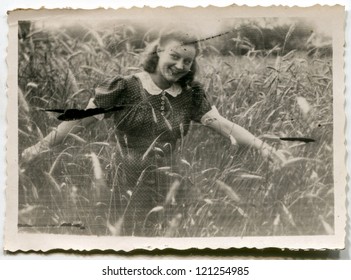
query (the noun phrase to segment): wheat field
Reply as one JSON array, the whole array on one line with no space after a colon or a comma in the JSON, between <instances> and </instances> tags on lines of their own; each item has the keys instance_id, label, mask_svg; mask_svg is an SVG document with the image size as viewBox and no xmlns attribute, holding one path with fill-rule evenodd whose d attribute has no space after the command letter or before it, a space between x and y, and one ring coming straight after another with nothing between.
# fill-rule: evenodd
<instances>
[{"instance_id":1,"label":"wheat field","mask_svg":"<svg viewBox=\"0 0 351 280\"><path fill-rule=\"evenodd\" d=\"M278 149L288 151L290 155L286 163L279 167L264 159L254 150L236 146L207 128L194 123L187 136L180 141L177 154L179 165L179 174L168 173L172 180L165 202L150 211L149 215L158 215L167 210L169 214L161 224L155 225L154 235L172 237L261 236L316 235L334 234L333 133L333 109L332 56L319 51L318 45L312 51L296 49L284 50L294 30L290 26L282 36L282 45L263 50L255 49L248 39L241 39L241 46L246 50L244 55L230 52L224 54L209 42L202 46L202 54L198 57L199 71L197 78L204 86L210 101L224 117L242 126L261 139ZM154 38L151 32L138 37L134 26L123 25L109 30L91 29L87 27L52 29L40 28L29 22L21 22L19 32L18 74L19 94L19 155L26 148L36 143L58 125L57 114L46 112L42 109L75 108L83 109L94 93L94 88L106 78L116 75L128 75L140 71L139 59L144 47ZM114 217L116 205L113 200L115 181L118 172L117 143L112 120L105 120L85 129L79 134L69 134L63 144L43 153L31 163L24 163L19 157L19 231L26 232L95 235L119 235L123 217ZM282 141L283 137L302 137L316 140L309 143L298 141Z\"/></svg>"}]
</instances>

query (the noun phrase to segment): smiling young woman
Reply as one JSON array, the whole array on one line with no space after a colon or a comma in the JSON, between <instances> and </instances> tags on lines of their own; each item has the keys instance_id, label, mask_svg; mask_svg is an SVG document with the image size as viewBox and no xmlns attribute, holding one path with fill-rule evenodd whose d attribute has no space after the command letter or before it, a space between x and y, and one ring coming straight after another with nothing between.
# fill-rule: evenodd
<instances>
[{"instance_id":1,"label":"smiling young woman","mask_svg":"<svg viewBox=\"0 0 351 280\"><path fill-rule=\"evenodd\" d=\"M228 138L233 139L239 144L247 145L260 150L263 156L270 157L278 162L285 161L283 154L255 137L245 129L220 116L216 108L211 106L201 85L194 81L197 67L196 58L199 53L199 48L195 37L183 32L170 32L164 34L147 48L142 64L145 71L127 77L117 76L102 83L95 91L95 96L90 102L87 108L103 108L107 109L116 106L120 106L124 109L115 112L86 118L82 120L61 123L56 130L48 135L39 143L25 150L22 155L23 160L28 162L40 154L42 150L61 143L69 132L76 132L83 127L107 117L113 117L116 135L120 146L120 153L118 157L121 174L118 186L111 186L116 196L116 217L123 221L125 235L151 235L155 232L154 227L161 224L157 222L157 214L153 219L148 216L149 211L164 201L167 193L172 184L171 178L159 170L162 166L176 170L177 166L173 156L178 140L186 135L192 121L200 123Z\"/></svg>"}]
</instances>

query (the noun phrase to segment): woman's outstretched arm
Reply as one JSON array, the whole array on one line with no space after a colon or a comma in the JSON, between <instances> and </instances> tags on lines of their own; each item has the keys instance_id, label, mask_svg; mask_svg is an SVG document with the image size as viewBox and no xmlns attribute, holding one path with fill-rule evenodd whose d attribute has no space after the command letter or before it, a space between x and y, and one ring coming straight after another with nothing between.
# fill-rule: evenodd
<instances>
[{"instance_id":1,"label":"woman's outstretched arm","mask_svg":"<svg viewBox=\"0 0 351 280\"><path fill-rule=\"evenodd\" d=\"M83 119L72 121L65 121L60 124L56 129L51 132L44 138L36 144L26 149L22 153L22 159L24 162L28 162L32 160L44 151L45 151L54 146L58 145L63 142L69 133L73 133L74 134L80 131L83 127L87 127L92 123L97 120L95 117L88 117Z\"/></svg>"},{"instance_id":2,"label":"woman's outstretched arm","mask_svg":"<svg viewBox=\"0 0 351 280\"><path fill-rule=\"evenodd\" d=\"M236 124L221 116L214 107L211 111L204 115L202 119L202 123L206 126L211 128L222 135L226 137L231 138L232 142L236 142L238 144L252 147L260 151L263 156L266 157L271 158L279 163L282 163L286 160L284 154L256 137L244 128Z\"/></svg>"}]
</instances>

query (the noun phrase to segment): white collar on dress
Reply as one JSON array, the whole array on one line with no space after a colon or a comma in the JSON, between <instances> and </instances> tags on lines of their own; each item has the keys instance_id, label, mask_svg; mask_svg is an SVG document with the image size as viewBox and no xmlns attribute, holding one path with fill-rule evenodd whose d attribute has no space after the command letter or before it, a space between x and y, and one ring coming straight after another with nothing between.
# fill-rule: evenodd
<instances>
[{"instance_id":1,"label":"white collar on dress","mask_svg":"<svg viewBox=\"0 0 351 280\"><path fill-rule=\"evenodd\" d=\"M165 90L160 89L153 81L151 78L149 73L144 71L133 75L137 77L141 80L143 88L150 94L153 95L158 95L162 93L164 91L174 97L178 96L182 91L182 89L180 85L176 83L173 83L171 87Z\"/></svg>"}]
</instances>

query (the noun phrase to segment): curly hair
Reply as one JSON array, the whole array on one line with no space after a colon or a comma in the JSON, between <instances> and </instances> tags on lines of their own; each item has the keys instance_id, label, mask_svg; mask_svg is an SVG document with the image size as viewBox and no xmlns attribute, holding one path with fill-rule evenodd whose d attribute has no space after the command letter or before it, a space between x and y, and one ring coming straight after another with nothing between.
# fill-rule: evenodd
<instances>
[{"instance_id":1,"label":"curly hair","mask_svg":"<svg viewBox=\"0 0 351 280\"><path fill-rule=\"evenodd\" d=\"M171 31L166 33L161 34L159 38L153 42L149 44L145 50L142 60L141 64L143 68L146 72L153 73L155 72L158 64L159 59L158 52L159 47L164 47L168 42L173 41L177 41L184 45L191 45L195 47L195 58L192 64L189 72L184 76L177 81L183 87L187 86L193 82L197 69L196 57L199 53L199 46L197 38L194 36L182 31Z\"/></svg>"}]
</instances>

